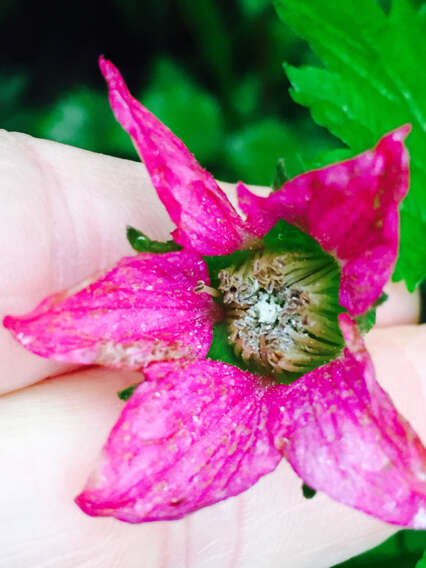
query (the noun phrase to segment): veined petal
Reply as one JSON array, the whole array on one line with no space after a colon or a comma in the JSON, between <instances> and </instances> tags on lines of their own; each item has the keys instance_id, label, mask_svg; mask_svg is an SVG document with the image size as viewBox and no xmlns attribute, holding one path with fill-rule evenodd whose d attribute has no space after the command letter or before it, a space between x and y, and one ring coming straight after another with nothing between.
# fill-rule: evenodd
<instances>
[{"instance_id":1,"label":"veined petal","mask_svg":"<svg viewBox=\"0 0 426 568\"><path fill-rule=\"evenodd\" d=\"M99 61L101 70L108 84L110 101L114 114L122 126L130 135L141 157L145 164L160 198L177 228L173 234L176 242L187 248L191 248L204 255L221 255L228 254L239 248L243 248L254 238L212 176L203 169L186 147L173 133L131 95L119 72L112 63L101 57Z\"/></svg>"},{"instance_id":2,"label":"veined petal","mask_svg":"<svg viewBox=\"0 0 426 568\"><path fill-rule=\"evenodd\" d=\"M123 259L110 271L92 283L84 283L76 289L54 295L44 300L33 312L21 317L6 316L4 324L27 349L41 356L63 361L84 364L100 364L116 368L139 369L154 360L182 358L204 357L208 351L212 338L212 325L220 316L220 310L208 294L196 294L193 290L199 280L209 283L208 271L205 262L195 253L180 251L160 255L144 253Z\"/></svg>"},{"instance_id":3,"label":"veined petal","mask_svg":"<svg viewBox=\"0 0 426 568\"><path fill-rule=\"evenodd\" d=\"M146 379L135 391L110 435L97 467L84 490L77 498L78 505L89 515L111 516L130 522L177 519L193 511L239 493L251 486L263 475L275 469L281 458L268 432L268 402L271 386L265 386L259 377L217 361L181 361L154 363L144 371Z\"/></svg>"},{"instance_id":4,"label":"veined petal","mask_svg":"<svg viewBox=\"0 0 426 568\"><path fill-rule=\"evenodd\" d=\"M426 451L421 442L406 420L399 415L389 398L376 381L371 361L355 325L347 315L340 315L340 323L348 346L342 358L317 369L303 377L289 388L283 388L280 397L276 399L277 413L281 410L282 420L274 434L276 443L297 473L314 489L323 491L333 498L388 522L408 527L426 529Z\"/></svg>"},{"instance_id":5,"label":"veined petal","mask_svg":"<svg viewBox=\"0 0 426 568\"><path fill-rule=\"evenodd\" d=\"M316 239L326 251L335 255L342 265L340 303L354 316L365 312L379 297L384 285L390 278L397 256L399 228L398 206L407 192L409 183L409 167L408 154L403 143L410 130L410 126L404 126L382 138L375 148L349 160L303 174L288 182L278 191L265 198L254 196L242 185L238 190L243 211L247 214L247 224L256 223L256 209L259 210L258 229L266 232L281 218L296 226Z\"/></svg>"},{"instance_id":6,"label":"veined petal","mask_svg":"<svg viewBox=\"0 0 426 568\"><path fill-rule=\"evenodd\" d=\"M355 325L346 315L341 315L341 326L349 346L343 357L306 375L291 385L279 385L220 362L183 360L151 364L144 372L146 379L136 390L111 433L95 470L76 502L89 515L111 516L130 522L177 519L193 511L244 491L277 466L284 455L296 471L311 487L325 492L333 498L389 522L415 528L425 528L426 494L426 450L409 425L397 412L387 396L375 381L372 365Z\"/></svg>"},{"instance_id":7,"label":"veined petal","mask_svg":"<svg viewBox=\"0 0 426 568\"><path fill-rule=\"evenodd\" d=\"M278 221L279 217L274 210L268 208L268 198L257 195L251 192L242 182L238 182L236 188L238 203L241 210L246 217L246 225L250 227L250 229L258 238L262 238L275 224Z\"/></svg>"}]
</instances>

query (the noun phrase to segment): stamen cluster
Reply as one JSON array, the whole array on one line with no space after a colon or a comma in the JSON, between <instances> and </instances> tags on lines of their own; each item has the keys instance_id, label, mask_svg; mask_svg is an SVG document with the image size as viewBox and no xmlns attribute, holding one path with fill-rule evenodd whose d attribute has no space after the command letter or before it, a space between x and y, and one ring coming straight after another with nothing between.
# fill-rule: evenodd
<instances>
[{"instance_id":1,"label":"stamen cluster","mask_svg":"<svg viewBox=\"0 0 426 568\"><path fill-rule=\"evenodd\" d=\"M258 254L240 267L229 267L219 272L220 286L229 326L229 340L236 352L245 362L255 364L258 368L278 376L284 373L304 373L334 358L341 348L341 336L337 324L338 305L337 294L339 271L333 259L327 255L319 257L305 253L274 254L266 252Z\"/></svg>"}]
</instances>

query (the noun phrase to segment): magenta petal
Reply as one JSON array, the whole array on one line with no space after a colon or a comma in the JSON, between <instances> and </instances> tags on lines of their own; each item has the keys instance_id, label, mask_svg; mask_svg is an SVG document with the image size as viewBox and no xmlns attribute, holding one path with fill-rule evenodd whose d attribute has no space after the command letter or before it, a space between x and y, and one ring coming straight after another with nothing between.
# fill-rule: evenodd
<instances>
[{"instance_id":1,"label":"magenta petal","mask_svg":"<svg viewBox=\"0 0 426 568\"><path fill-rule=\"evenodd\" d=\"M317 369L303 377L287 390L283 389L279 405L282 413L282 422L275 434L277 443L292 466L308 485L327 494L337 500L388 522L413 528L426 529L426 451L420 440L405 419L399 415L387 395L376 382L372 363L355 326L347 315L341 315L341 326L348 346L342 358Z\"/></svg>"},{"instance_id":2,"label":"magenta petal","mask_svg":"<svg viewBox=\"0 0 426 568\"><path fill-rule=\"evenodd\" d=\"M228 254L241 247L254 238L247 230L243 222L212 176L203 169L181 141L162 123L130 94L119 72L112 63L101 57L99 62L101 70L109 87L110 102L116 117L122 126L131 136L150 174L153 183L172 220L177 226L174 236L176 242L187 248L191 248L204 255L219 255Z\"/></svg>"},{"instance_id":3,"label":"magenta petal","mask_svg":"<svg viewBox=\"0 0 426 568\"><path fill-rule=\"evenodd\" d=\"M398 206L408 190L409 180L409 169L408 156L403 141L410 131L410 126L404 126L382 138L376 147L352 159L301 175L288 182L278 191L265 198L254 196L244 188L239 190L241 207L248 216L247 221L252 224L256 221L256 209L259 209L258 230L266 232L281 218L298 227L316 239L326 251L332 253L340 260L342 267L340 302L353 316L365 312L379 297L384 285L390 277L397 257L399 220Z\"/></svg>"},{"instance_id":4,"label":"magenta petal","mask_svg":"<svg viewBox=\"0 0 426 568\"><path fill-rule=\"evenodd\" d=\"M256 482L258 478L275 469L281 458L268 432L268 410L270 387L263 385L259 377L217 361L182 361L154 363L144 371L147 380L139 386L124 409L105 446L97 468L90 478L85 489L77 498L78 505L89 515L113 516L129 522L176 519L198 509L242 492Z\"/></svg>"},{"instance_id":5,"label":"magenta petal","mask_svg":"<svg viewBox=\"0 0 426 568\"><path fill-rule=\"evenodd\" d=\"M286 457L299 475L312 487L325 492L335 499L389 522L413 528L426 528L426 450L410 426L397 412L387 396L375 381L373 367L355 325L347 315L339 317L348 346L341 358L306 375L290 386L276 384L223 363L214 361L186 360L154 363L144 370L146 381L137 388L109 437L97 467L76 502L89 515L112 516L130 522L177 519L193 511L244 491L277 466L282 456Z\"/></svg>"},{"instance_id":6,"label":"magenta petal","mask_svg":"<svg viewBox=\"0 0 426 568\"><path fill-rule=\"evenodd\" d=\"M62 361L84 364L101 364L112 367L136 369L154 360L200 357L205 356L209 349L212 337L212 324L220 317L219 308L208 294L195 294L193 290L199 280L209 283L207 266L197 254L181 251L158 255L145 253L122 259L116 267L96 281L86 285L77 292L69 291L54 295L46 299L31 313L21 317L6 316L4 324L25 347L38 355Z\"/></svg>"},{"instance_id":7,"label":"magenta petal","mask_svg":"<svg viewBox=\"0 0 426 568\"><path fill-rule=\"evenodd\" d=\"M275 211L268 209L268 198L259 196L251 192L242 182L238 182L236 189L239 207L246 217L246 224L250 229L253 234L257 237L261 238L275 225L279 218Z\"/></svg>"}]
</instances>

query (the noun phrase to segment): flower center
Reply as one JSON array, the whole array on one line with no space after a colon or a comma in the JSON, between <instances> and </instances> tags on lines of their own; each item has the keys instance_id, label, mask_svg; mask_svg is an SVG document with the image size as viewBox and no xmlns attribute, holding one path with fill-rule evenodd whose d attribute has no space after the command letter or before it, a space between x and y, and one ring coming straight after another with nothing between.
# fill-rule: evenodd
<instances>
[{"instance_id":1,"label":"flower center","mask_svg":"<svg viewBox=\"0 0 426 568\"><path fill-rule=\"evenodd\" d=\"M229 341L238 355L247 363L254 364L259 370L286 378L287 373L303 374L336 357L342 348L342 338L337 320L338 314L341 310L338 301L339 269L335 260L327 254L320 256L304 252L289 252L278 254L267 251L257 254L238 267L230 266L219 271L219 289L222 293L229 329Z\"/></svg>"}]
</instances>

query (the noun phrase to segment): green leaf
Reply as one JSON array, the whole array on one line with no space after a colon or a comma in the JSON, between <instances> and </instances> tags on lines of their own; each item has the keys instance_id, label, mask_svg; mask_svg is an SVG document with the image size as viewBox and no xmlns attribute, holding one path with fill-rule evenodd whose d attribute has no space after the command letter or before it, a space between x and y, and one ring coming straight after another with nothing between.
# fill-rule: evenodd
<instances>
[{"instance_id":1,"label":"green leaf","mask_svg":"<svg viewBox=\"0 0 426 568\"><path fill-rule=\"evenodd\" d=\"M139 384L139 383L132 385L118 392L117 395L121 400L126 401L130 398L135 390Z\"/></svg>"},{"instance_id":2,"label":"green leaf","mask_svg":"<svg viewBox=\"0 0 426 568\"><path fill-rule=\"evenodd\" d=\"M404 533L404 547L407 551L418 555L422 553L426 546L426 530L405 530Z\"/></svg>"},{"instance_id":3,"label":"green leaf","mask_svg":"<svg viewBox=\"0 0 426 568\"><path fill-rule=\"evenodd\" d=\"M223 118L219 105L215 98L189 78L182 69L168 59L159 59L156 63L153 72L150 85L143 93L142 102L181 139L202 163L213 159L222 146L224 134Z\"/></svg>"},{"instance_id":4,"label":"green leaf","mask_svg":"<svg viewBox=\"0 0 426 568\"><path fill-rule=\"evenodd\" d=\"M422 557L417 563L415 567L416 568L426 568L426 548L425 550Z\"/></svg>"},{"instance_id":5,"label":"green leaf","mask_svg":"<svg viewBox=\"0 0 426 568\"><path fill-rule=\"evenodd\" d=\"M181 250L181 246L177 244L172 240L165 242L156 241L152 240L140 231L130 226L128 226L126 231L128 240L133 249L139 252L164 253Z\"/></svg>"},{"instance_id":6,"label":"green leaf","mask_svg":"<svg viewBox=\"0 0 426 568\"><path fill-rule=\"evenodd\" d=\"M420 223L417 216L404 211L402 215L402 220L406 224L401 226L400 245L400 251L410 251L410 255L404 254L400 254L397 261L393 278L397 281L404 279L406 280L408 289L412 292L416 286L426 278L425 269L425 246L420 243L425 243L426 227L426 223ZM409 280L407 274L411 276Z\"/></svg>"},{"instance_id":7,"label":"green leaf","mask_svg":"<svg viewBox=\"0 0 426 568\"><path fill-rule=\"evenodd\" d=\"M426 531L404 530L398 532L383 543L376 547L360 555L335 566L332 568L414 568L425 547L426 537Z\"/></svg>"},{"instance_id":8,"label":"green leaf","mask_svg":"<svg viewBox=\"0 0 426 568\"><path fill-rule=\"evenodd\" d=\"M426 255L423 244L426 231L426 111L426 77L423 64L426 59L425 18L406 0L393 0L390 13L386 14L376 0L360 0L356 2L329 2L325 0L276 0L276 8L281 18L299 35L306 40L326 67L295 67L284 65L292 87L291 94L295 101L309 108L315 121L328 129L348 146L350 155L354 155L374 145L382 135L405 123L412 123L413 129L407 141L411 159L411 188L401 207L401 233L400 254L394 276L395 281L404 279L411 291L426 275Z\"/></svg>"}]
</instances>

